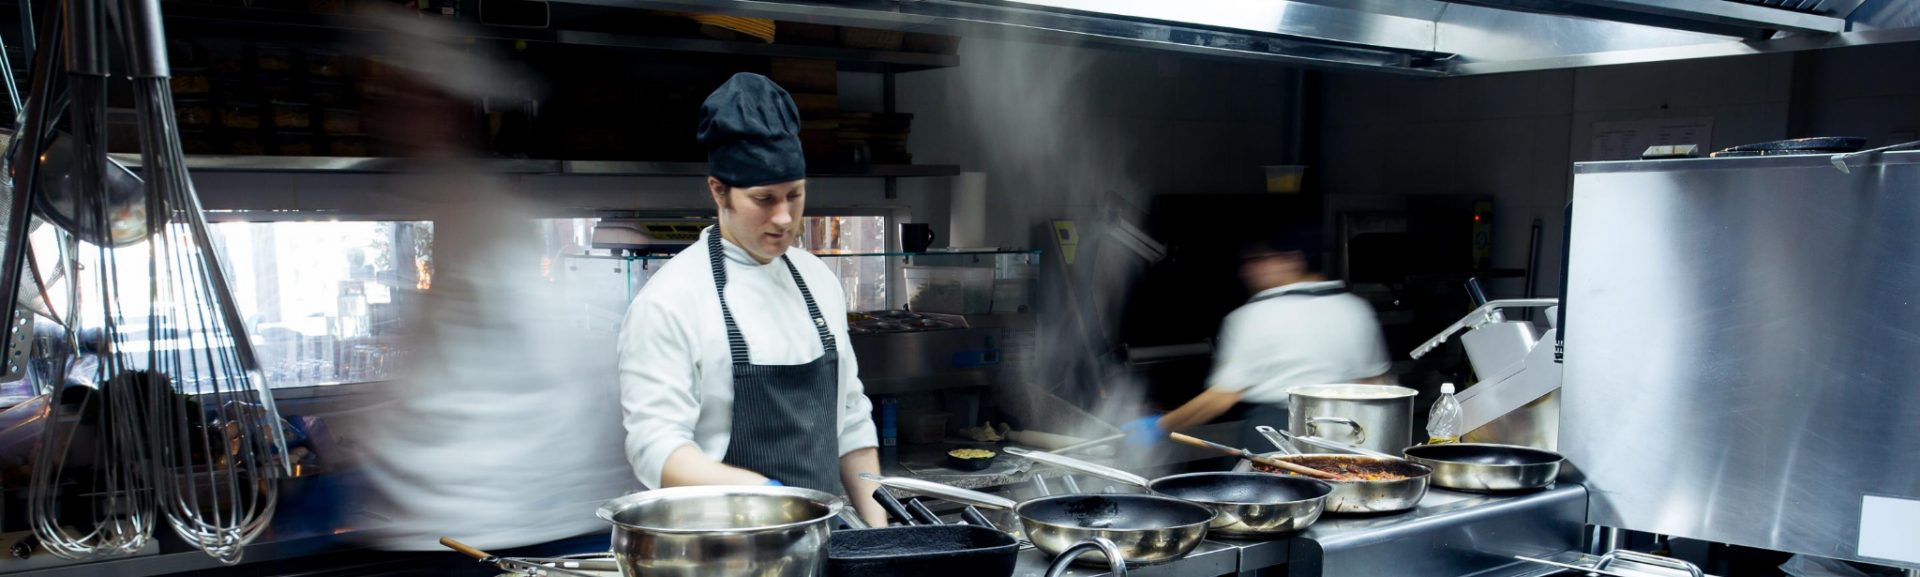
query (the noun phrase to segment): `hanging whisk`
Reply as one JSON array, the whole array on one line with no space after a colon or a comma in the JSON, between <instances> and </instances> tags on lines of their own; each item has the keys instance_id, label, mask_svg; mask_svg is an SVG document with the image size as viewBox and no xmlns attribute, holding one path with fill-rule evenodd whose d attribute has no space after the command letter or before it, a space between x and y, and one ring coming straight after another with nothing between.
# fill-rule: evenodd
<instances>
[{"instance_id":1,"label":"hanging whisk","mask_svg":"<svg viewBox=\"0 0 1920 577\"><path fill-rule=\"evenodd\" d=\"M20 146L36 153L15 156L16 193L7 224L25 223L28 206L62 228L61 259L76 276L68 283L67 342L76 355L57 393L62 398L84 393L78 420L47 426L34 468L29 507L36 533L49 550L69 559L129 553L145 546L159 517L190 543L224 562L238 562L244 546L268 525L277 496L277 480L290 472L280 420L263 378L184 163L168 82L168 68L157 0L64 0L52 26L44 27ZM109 74L105 49L112 33L127 47L139 124L144 184L106 157L105 97ZM18 292L25 227L9 228L2 290ZM71 453L82 430L94 433L91 467ZM66 94L71 137L51 130ZM63 92L51 67L59 61L66 72ZM70 167L64 180L48 178L52 167Z\"/></svg>"}]
</instances>

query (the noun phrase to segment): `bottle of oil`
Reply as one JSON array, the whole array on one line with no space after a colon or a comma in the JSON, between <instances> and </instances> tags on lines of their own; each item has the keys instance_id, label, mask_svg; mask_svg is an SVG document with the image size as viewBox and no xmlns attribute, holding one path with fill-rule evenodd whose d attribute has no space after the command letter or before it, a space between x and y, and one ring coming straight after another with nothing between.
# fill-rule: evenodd
<instances>
[{"instance_id":1,"label":"bottle of oil","mask_svg":"<svg viewBox=\"0 0 1920 577\"><path fill-rule=\"evenodd\" d=\"M1451 383L1444 383L1441 388L1441 396L1433 405L1430 411L1427 429L1430 435L1428 444L1456 443L1462 434L1462 408L1455 396L1455 385Z\"/></svg>"}]
</instances>

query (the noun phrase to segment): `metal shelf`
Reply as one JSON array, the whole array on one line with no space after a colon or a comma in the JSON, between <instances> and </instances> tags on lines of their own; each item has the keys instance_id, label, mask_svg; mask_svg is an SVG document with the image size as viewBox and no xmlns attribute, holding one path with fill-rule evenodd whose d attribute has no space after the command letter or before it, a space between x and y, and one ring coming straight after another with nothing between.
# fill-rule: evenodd
<instances>
[{"instance_id":1,"label":"metal shelf","mask_svg":"<svg viewBox=\"0 0 1920 577\"><path fill-rule=\"evenodd\" d=\"M465 159L454 165L441 161L394 157L247 156L223 155L188 155L187 164L189 170L219 172L330 172L353 173L416 173L444 169L450 166L499 174L623 176L704 176L708 174L706 163L688 162L600 161L522 159ZM812 177L879 178L955 176L961 171L956 165L903 165L869 164L865 165L810 165L808 175ZM140 166L140 155L123 153L110 155L132 169Z\"/></svg>"},{"instance_id":2,"label":"metal shelf","mask_svg":"<svg viewBox=\"0 0 1920 577\"><path fill-rule=\"evenodd\" d=\"M893 252L873 253L811 253L820 258L891 257L903 257L910 260L917 257L999 256L1004 255L1018 255L1036 259L1042 251L1036 250L995 250L983 249L977 250L935 251L919 253ZM641 255L563 255L569 259L631 261L648 261L669 260L676 255L670 254L645 254Z\"/></svg>"},{"instance_id":3,"label":"metal shelf","mask_svg":"<svg viewBox=\"0 0 1920 577\"><path fill-rule=\"evenodd\" d=\"M860 72L907 72L958 66L958 55L817 46L691 38L634 35L594 31L525 28L486 25L463 20L475 39L553 43L565 45L593 46L676 52L829 60L839 61L841 70ZM166 1L162 9L171 27L205 25L228 32L235 24L245 24L259 34L271 29L299 28L359 32L384 30L361 17L251 8L220 7Z\"/></svg>"}]
</instances>

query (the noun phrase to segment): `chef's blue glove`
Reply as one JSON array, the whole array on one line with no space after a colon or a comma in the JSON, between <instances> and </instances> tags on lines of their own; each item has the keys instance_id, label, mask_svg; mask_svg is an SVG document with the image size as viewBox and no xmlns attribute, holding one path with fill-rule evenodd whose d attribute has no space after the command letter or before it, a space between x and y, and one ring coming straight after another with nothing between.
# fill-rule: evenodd
<instances>
[{"instance_id":1,"label":"chef's blue glove","mask_svg":"<svg viewBox=\"0 0 1920 577\"><path fill-rule=\"evenodd\" d=\"M777 487L784 486L784 484L778 480L769 478L765 483L766 486L772 486Z\"/></svg>"},{"instance_id":2,"label":"chef's blue glove","mask_svg":"<svg viewBox=\"0 0 1920 577\"><path fill-rule=\"evenodd\" d=\"M1122 426L1121 430L1126 434L1125 442L1131 449L1142 450L1154 448L1166 440L1169 434L1159 427L1160 415L1149 415L1137 419Z\"/></svg>"}]
</instances>

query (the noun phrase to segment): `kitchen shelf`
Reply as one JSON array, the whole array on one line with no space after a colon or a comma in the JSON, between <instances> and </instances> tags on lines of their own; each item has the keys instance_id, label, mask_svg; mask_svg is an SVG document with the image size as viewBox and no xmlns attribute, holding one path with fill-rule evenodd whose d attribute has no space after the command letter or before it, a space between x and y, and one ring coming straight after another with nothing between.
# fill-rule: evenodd
<instances>
[{"instance_id":1,"label":"kitchen shelf","mask_svg":"<svg viewBox=\"0 0 1920 577\"><path fill-rule=\"evenodd\" d=\"M827 60L838 61L842 71L869 72L909 72L958 66L958 55L788 44L623 34L595 31L526 28L480 24L472 20L460 20L474 39L552 43L566 45L609 47L658 51ZM202 24L229 32L234 25L246 25L259 34L274 29L304 29L359 32L388 30L361 17L254 8L222 7L166 1L161 8L170 28L194 28Z\"/></svg>"},{"instance_id":2,"label":"kitchen shelf","mask_svg":"<svg viewBox=\"0 0 1920 577\"><path fill-rule=\"evenodd\" d=\"M984 250L934 251L917 253L897 252L867 253L813 253L816 257L825 258L887 257L900 257L908 260L927 257L942 258L973 256L1023 255L1036 258L1041 254L1039 250L1006 250L992 249ZM568 255L568 258L600 260L640 261L670 260L674 255L649 254L616 256L600 255Z\"/></svg>"},{"instance_id":3,"label":"kitchen shelf","mask_svg":"<svg viewBox=\"0 0 1920 577\"><path fill-rule=\"evenodd\" d=\"M222 172L332 172L355 173L415 173L447 168L445 162L397 157L242 156L232 155L188 155L187 166L190 170ZM707 163L694 162L597 161L481 158L464 160L461 167L497 174L620 176L707 176ZM883 178L956 176L961 171L956 165L929 165L850 164L846 165L809 165L809 177ZM140 155L123 153L110 155L132 169L140 166Z\"/></svg>"}]
</instances>

